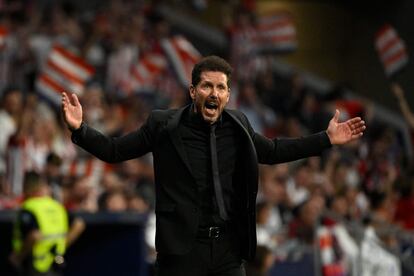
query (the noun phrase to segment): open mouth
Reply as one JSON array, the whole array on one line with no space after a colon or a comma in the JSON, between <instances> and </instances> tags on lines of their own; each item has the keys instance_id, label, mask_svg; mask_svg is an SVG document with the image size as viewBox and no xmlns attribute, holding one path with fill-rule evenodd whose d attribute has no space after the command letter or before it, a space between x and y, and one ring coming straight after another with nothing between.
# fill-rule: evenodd
<instances>
[{"instance_id":1,"label":"open mouth","mask_svg":"<svg viewBox=\"0 0 414 276\"><path fill-rule=\"evenodd\" d=\"M218 104L215 102L206 102L205 104L205 108L215 110L218 108Z\"/></svg>"},{"instance_id":2,"label":"open mouth","mask_svg":"<svg viewBox=\"0 0 414 276\"><path fill-rule=\"evenodd\" d=\"M214 102L206 102L204 106L205 108L206 115L210 116L214 116L218 108L218 103Z\"/></svg>"}]
</instances>

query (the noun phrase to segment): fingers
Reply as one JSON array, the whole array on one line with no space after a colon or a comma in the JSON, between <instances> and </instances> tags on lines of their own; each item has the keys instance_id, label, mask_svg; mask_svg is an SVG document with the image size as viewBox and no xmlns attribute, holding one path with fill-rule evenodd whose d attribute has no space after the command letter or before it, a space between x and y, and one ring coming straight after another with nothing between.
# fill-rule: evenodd
<instances>
[{"instance_id":1,"label":"fingers","mask_svg":"<svg viewBox=\"0 0 414 276\"><path fill-rule=\"evenodd\" d=\"M365 126L365 121L361 120L359 121L357 121L353 123L350 123L348 124L352 130Z\"/></svg>"},{"instance_id":2,"label":"fingers","mask_svg":"<svg viewBox=\"0 0 414 276\"><path fill-rule=\"evenodd\" d=\"M353 118L348 120L347 123L351 125L354 124L361 122L363 120L359 117L355 117Z\"/></svg>"},{"instance_id":3,"label":"fingers","mask_svg":"<svg viewBox=\"0 0 414 276\"><path fill-rule=\"evenodd\" d=\"M366 128L365 123L365 122L361 120L361 121L352 125L351 130L351 140L357 139L363 136L363 133Z\"/></svg>"},{"instance_id":4,"label":"fingers","mask_svg":"<svg viewBox=\"0 0 414 276\"><path fill-rule=\"evenodd\" d=\"M66 92L62 92L62 103L69 104L71 103L70 99L67 93Z\"/></svg>"},{"instance_id":5,"label":"fingers","mask_svg":"<svg viewBox=\"0 0 414 276\"><path fill-rule=\"evenodd\" d=\"M353 135L352 134L351 140L354 140L359 138L363 136L363 132L360 132L360 133Z\"/></svg>"},{"instance_id":6,"label":"fingers","mask_svg":"<svg viewBox=\"0 0 414 276\"><path fill-rule=\"evenodd\" d=\"M351 138L352 140L360 138L362 135L363 137L363 132L366 128L365 123L366 122L359 117L355 117L355 118L350 119L346 122L351 131Z\"/></svg>"},{"instance_id":7,"label":"fingers","mask_svg":"<svg viewBox=\"0 0 414 276\"><path fill-rule=\"evenodd\" d=\"M62 92L62 104L63 106L67 106L68 104L76 106L79 106L80 104L79 100L76 94L75 93L71 93L70 96L65 92Z\"/></svg>"},{"instance_id":8,"label":"fingers","mask_svg":"<svg viewBox=\"0 0 414 276\"><path fill-rule=\"evenodd\" d=\"M357 117L355 118L350 119L346 122L348 126L349 126L351 130L354 130L359 128L364 127L365 130L365 121L364 121L359 117Z\"/></svg>"},{"instance_id":9,"label":"fingers","mask_svg":"<svg viewBox=\"0 0 414 276\"><path fill-rule=\"evenodd\" d=\"M62 101L61 99L62 109L65 110L66 110L66 109L68 102L68 98L66 92L62 92Z\"/></svg>"},{"instance_id":10,"label":"fingers","mask_svg":"<svg viewBox=\"0 0 414 276\"><path fill-rule=\"evenodd\" d=\"M334 122L338 122L339 120L340 111L337 109L336 108L335 114L333 118L333 120Z\"/></svg>"},{"instance_id":11,"label":"fingers","mask_svg":"<svg viewBox=\"0 0 414 276\"><path fill-rule=\"evenodd\" d=\"M80 104L79 100L76 94L74 93L72 93L71 97L72 95L72 101L75 106L79 106Z\"/></svg>"},{"instance_id":12,"label":"fingers","mask_svg":"<svg viewBox=\"0 0 414 276\"><path fill-rule=\"evenodd\" d=\"M355 134L363 133L363 132L366 128L364 124L363 126L361 126L352 130L352 134L354 135Z\"/></svg>"}]
</instances>

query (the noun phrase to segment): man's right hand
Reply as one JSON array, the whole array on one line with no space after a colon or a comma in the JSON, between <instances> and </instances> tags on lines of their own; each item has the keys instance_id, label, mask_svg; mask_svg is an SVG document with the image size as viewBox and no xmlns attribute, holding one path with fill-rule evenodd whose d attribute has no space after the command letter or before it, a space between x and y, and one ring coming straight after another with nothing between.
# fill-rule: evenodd
<instances>
[{"instance_id":1,"label":"man's right hand","mask_svg":"<svg viewBox=\"0 0 414 276\"><path fill-rule=\"evenodd\" d=\"M64 117L64 119L69 128L69 129L74 130L79 128L82 122L82 107L76 94L72 93L69 96L66 92L62 92L62 109Z\"/></svg>"}]
</instances>

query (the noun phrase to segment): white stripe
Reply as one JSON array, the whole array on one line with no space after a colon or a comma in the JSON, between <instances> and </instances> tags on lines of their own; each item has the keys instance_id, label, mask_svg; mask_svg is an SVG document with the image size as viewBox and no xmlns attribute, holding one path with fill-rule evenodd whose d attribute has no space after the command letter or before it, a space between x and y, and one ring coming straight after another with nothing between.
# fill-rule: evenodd
<instances>
[{"instance_id":1,"label":"white stripe","mask_svg":"<svg viewBox=\"0 0 414 276\"><path fill-rule=\"evenodd\" d=\"M388 42L398 37L398 36L394 29L392 28L388 28L382 35L378 37L375 44L376 44L376 49L380 51Z\"/></svg>"},{"instance_id":2,"label":"white stripe","mask_svg":"<svg viewBox=\"0 0 414 276\"><path fill-rule=\"evenodd\" d=\"M166 60L165 59L162 55L150 55L149 54L148 59L150 62L152 64L156 66L160 69L163 69L167 64Z\"/></svg>"},{"instance_id":3,"label":"white stripe","mask_svg":"<svg viewBox=\"0 0 414 276\"><path fill-rule=\"evenodd\" d=\"M289 26L285 26L281 28L278 28L266 31L261 31L260 34L261 37L269 37L280 36L291 35L295 35L296 33L296 31L294 27L290 25Z\"/></svg>"},{"instance_id":4,"label":"white stripe","mask_svg":"<svg viewBox=\"0 0 414 276\"><path fill-rule=\"evenodd\" d=\"M89 72L80 65L74 62L57 51L56 50L52 50L51 54L49 55L49 59L57 66L62 69L62 70L67 71L74 75L78 77L79 79L84 80L88 79L91 75Z\"/></svg>"},{"instance_id":5,"label":"white stripe","mask_svg":"<svg viewBox=\"0 0 414 276\"><path fill-rule=\"evenodd\" d=\"M60 105L61 101L61 97L60 92L62 91L57 91L55 90L45 82L40 79L38 79L36 83L36 87L39 93L42 94L49 99L54 103L57 105ZM59 94L57 93L55 92L59 92Z\"/></svg>"},{"instance_id":6,"label":"white stripe","mask_svg":"<svg viewBox=\"0 0 414 276\"><path fill-rule=\"evenodd\" d=\"M84 176L86 172L86 162L85 160L81 160L77 162L75 168L75 172L76 176Z\"/></svg>"},{"instance_id":7,"label":"white stripe","mask_svg":"<svg viewBox=\"0 0 414 276\"><path fill-rule=\"evenodd\" d=\"M183 50L189 54L194 60L198 59L201 55L200 54L193 46L190 42L183 37L181 36L179 36L174 39L179 47L179 49Z\"/></svg>"},{"instance_id":8,"label":"white stripe","mask_svg":"<svg viewBox=\"0 0 414 276\"><path fill-rule=\"evenodd\" d=\"M72 161L66 161L68 162L64 162L61 167L60 171L62 174L63 175L67 176L68 174L69 176L71 164Z\"/></svg>"},{"instance_id":9,"label":"white stripe","mask_svg":"<svg viewBox=\"0 0 414 276\"><path fill-rule=\"evenodd\" d=\"M292 21L292 20L291 16L287 15L275 15L277 16L273 16L261 17L259 20L259 25L267 26L270 25L284 21Z\"/></svg>"},{"instance_id":10,"label":"white stripe","mask_svg":"<svg viewBox=\"0 0 414 276\"><path fill-rule=\"evenodd\" d=\"M11 166L8 168L9 172L8 178L11 186L11 190L14 195L21 195L23 190L23 186L22 188L23 183L24 165L24 151L23 153L24 148L23 148L18 145L12 147L9 149L8 164Z\"/></svg>"},{"instance_id":11,"label":"white stripe","mask_svg":"<svg viewBox=\"0 0 414 276\"><path fill-rule=\"evenodd\" d=\"M380 56L382 62L386 61L386 59L395 54L405 49L405 47L404 42L403 44L401 40L396 43L390 48L385 52L381 54L381 58Z\"/></svg>"},{"instance_id":12,"label":"white stripe","mask_svg":"<svg viewBox=\"0 0 414 276\"><path fill-rule=\"evenodd\" d=\"M77 94L77 95L81 95L83 94L84 86L72 81L68 79L63 75L62 75L57 71L56 71L51 68L47 67L44 71L45 74L52 79L66 90Z\"/></svg>"},{"instance_id":13,"label":"white stripe","mask_svg":"<svg viewBox=\"0 0 414 276\"><path fill-rule=\"evenodd\" d=\"M136 68L136 72L135 73L139 75L143 80L144 82L150 78L152 74L149 71L145 65L141 63L134 68Z\"/></svg>"},{"instance_id":14,"label":"white stripe","mask_svg":"<svg viewBox=\"0 0 414 276\"><path fill-rule=\"evenodd\" d=\"M325 265L334 263L334 253L332 248L324 248L326 249L321 249L321 252L320 250L322 264Z\"/></svg>"},{"instance_id":15,"label":"white stripe","mask_svg":"<svg viewBox=\"0 0 414 276\"><path fill-rule=\"evenodd\" d=\"M334 260L334 255L332 247L332 244L331 246L323 248L320 248L321 260L322 264L326 265L327 264L332 264ZM329 238L331 235L331 239L332 237L331 233L326 227L322 226L317 229L318 242L319 242L323 239Z\"/></svg>"},{"instance_id":16,"label":"white stripe","mask_svg":"<svg viewBox=\"0 0 414 276\"><path fill-rule=\"evenodd\" d=\"M187 86L189 86L189 81L186 76L185 74L185 70L184 65L181 60L172 44L168 39L164 39L161 43L162 46L170 59L177 74L178 78L182 85Z\"/></svg>"},{"instance_id":17,"label":"white stripe","mask_svg":"<svg viewBox=\"0 0 414 276\"><path fill-rule=\"evenodd\" d=\"M403 67L408 63L408 57L405 56L398 60L390 64L385 68L386 74L388 76L392 75L393 74L399 70Z\"/></svg>"},{"instance_id":18,"label":"white stripe","mask_svg":"<svg viewBox=\"0 0 414 276\"><path fill-rule=\"evenodd\" d=\"M142 82L137 79L137 78L134 77L130 79L130 84L133 90L142 86L143 84Z\"/></svg>"},{"instance_id":19,"label":"white stripe","mask_svg":"<svg viewBox=\"0 0 414 276\"><path fill-rule=\"evenodd\" d=\"M104 169L104 163L99 160L95 159L93 159L92 162L92 168L91 177L96 181L100 181L100 180L102 177Z\"/></svg>"}]
</instances>

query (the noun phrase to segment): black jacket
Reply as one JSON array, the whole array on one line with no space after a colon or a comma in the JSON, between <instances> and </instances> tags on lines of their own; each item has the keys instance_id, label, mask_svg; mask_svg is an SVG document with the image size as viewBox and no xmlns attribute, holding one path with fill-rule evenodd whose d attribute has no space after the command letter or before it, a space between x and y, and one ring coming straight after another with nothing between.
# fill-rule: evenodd
<instances>
[{"instance_id":1,"label":"black jacket","mask_svg":"<svg viewBox=\"0 0 414 276\"><path fill-rule=\"evenodd\" d=\"M191 249L194 243L199 223L199 200L197 187L178 130L178 124L183 113L188 107L174 110L160 110L152 111L145 124L139 129L122 137L116 138L108 137L89 127L84 124L77 130L72 133L72 141L103 161L113 163L139 157L149 152L153 153L156 190L156 248L158 252L169 254L185 254ZM242 152L236 166L233 182L241 204L237 210L241 210L236 222L242 248L242 257L248 261L254 257L256 247L255 212L255 203L258 186L258 163L271 164L286 162L320 154L325 149L331 146L327 134L322 132L305 137L294 139L269 139L254 132L245 115L238 110L223 110L238 124L241 137Z\"/></svg>"}]
</instances>

